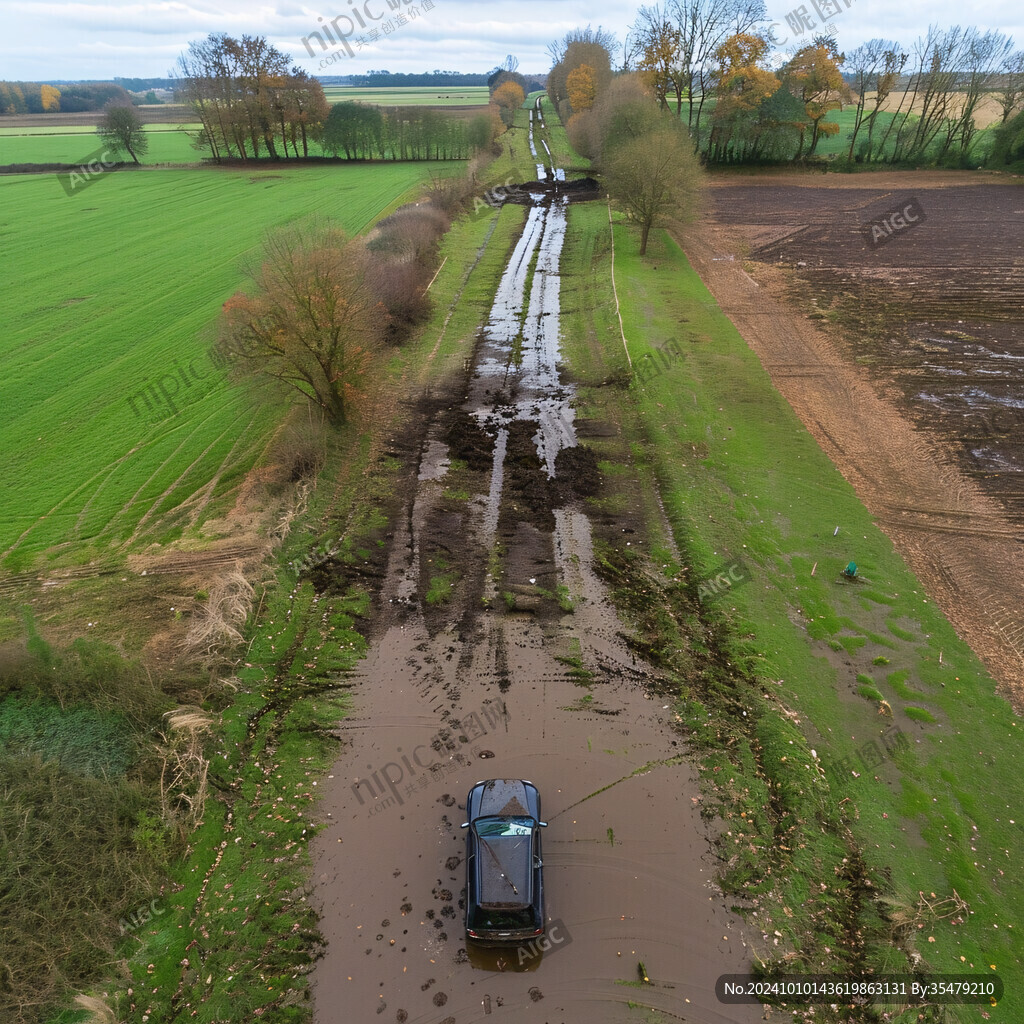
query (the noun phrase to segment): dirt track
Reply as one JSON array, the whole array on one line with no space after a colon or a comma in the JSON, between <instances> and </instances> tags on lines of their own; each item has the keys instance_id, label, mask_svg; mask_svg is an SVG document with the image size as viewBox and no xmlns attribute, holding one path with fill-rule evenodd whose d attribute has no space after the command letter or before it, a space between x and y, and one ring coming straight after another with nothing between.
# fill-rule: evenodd
<instances>
[{"instance_id":1,"label":"dirt track","mask_svg":"<svg viewBox=\"0 0 1024 1024\"><path fill-rule=\"evenodd\" d=\"M841 177L790 175L714 179L711 190L712 216L683 242L691 262L812 435L839 468L959 632L985 662L1018 709L1024 708L1024 619L1024 576L1020 571L1020 544L1024 536L1024 508L1020 505L1019 468L1003 461L1001 473L981 472L962 456L970 445L962 413L937 430L919 398L921 366L929 360L954 379L945 388L949 403L960 401L964 359L981 349L992 359L973 364L972 372L997 373L995 360L1024 358L1024 269L1020 261L1024 198L1021 188L982 174L883 173ZM875 251L868 248L860 230L865 222L917 196L928 214L927 221ZM992 402L1014 408L1023 396L1011 378ZM1019 428L998 440L1007 453L1021 446ZM832 309L844 314L837 329L817 326ZM927 354L913 343L935 335L942 341Z\"/></svg>"},{"instance_id":2,"label":"dirt track","mask_svg":"<svg viewBox=\"0 0 1024 1024\"><path fill-rule=\"evenodd\" d=\"M658 1010L664 1019L719 1024L759 1021L761 1007L719 1004L713 988L719 975L750 969L745 927L712 884L716 864L702 820L698 780L683 754L659 674L631 652L603 585L592 570L591 525L578 499L600 484L592 456L577 442L571 386L560 376L559 259L566 222L564 199L547 196L531 208L464 381L422 413L421 425L392 446L410 469L405 510L391 540L370 654L353 678L353 711L341 725L345 745L320 804L328 823L313 845L317 904L327 948L313 975L317 1024L379 1020L429 1024L464 1024L485 1019L577 1024L633 1021L642 1006ZM545 879L551 948L542 955L474 950L464 940L464 834L459 830L469 786L488 777L526 777L537 783L543 799ZM426 598L447 575L451 596L441 603ZM640 960L651 981L637 987Z\"/></svg>"}]
</instances>

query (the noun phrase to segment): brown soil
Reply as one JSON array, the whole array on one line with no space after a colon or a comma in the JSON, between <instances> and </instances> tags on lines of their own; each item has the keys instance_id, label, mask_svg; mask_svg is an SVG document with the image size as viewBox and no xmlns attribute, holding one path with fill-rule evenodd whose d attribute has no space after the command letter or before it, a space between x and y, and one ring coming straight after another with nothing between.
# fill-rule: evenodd
<instances>
[{"instance_id":1,"label":"brown soil","mask_svg":"<svg viewBox=\"0 0 1024 1024\"><path fill-rule=\"evenodd\" d=\"M42 114L29 114L7 115L0 117L0 128L95 126L102 115L103 111L85 111L83 112L61 112ZM185 105L163 104L137 108L144 124L181 124L194 123L196 119L193 111Z\"/></svg>"},{"instance_id":2,"label":"brown soil","mask_svg":"<svg viewBox=\"0 0 1024 1024\"><path fill-rule=\"evenodd\" d=\"M1019 257L1024 194L1020 187L987 173L881 173L828 178L793 174L713 179L711 190L712 217L682 241L688 258L812 435L839 468L957 630L983 660L1018 709L1024 708L1024 628L1019 611L1024 605L1024 578L1018 570L1024 511L1017 454L1024 433L1004 415L1002 437L986 439L1002 462L982 473L972 448L971 404L961 397L982 394L992 406L1013 406L1024 397L1007 373L983 392L970 391L971 373L1003 374L998 364L1024 357L1024 270ZM927 219L874 250L861 234L864 223L916 197ZM935 369L928 388L941 391L939 403L922 401L920 375L928 364ZM958 415L936 416L943 401Z\"/></svg>"}]
</instances>

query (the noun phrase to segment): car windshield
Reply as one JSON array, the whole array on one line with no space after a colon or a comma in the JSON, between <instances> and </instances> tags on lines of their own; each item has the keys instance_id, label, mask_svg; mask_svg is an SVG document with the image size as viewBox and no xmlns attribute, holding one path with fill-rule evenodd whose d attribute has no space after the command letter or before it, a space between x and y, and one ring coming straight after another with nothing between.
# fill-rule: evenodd
<instances>
[{"instance_id":1,"label":"car windshield","mask_svg":"<svg viewBox=\"0 0 1024 1024\"><path fill-rule=\"evenodd\" d=\"M474 828L478 836L484 839L507 837L530 836L538 826L535 819L531 817L494 817L481 819L474 822Z\"/></svg>"}]
</instances>

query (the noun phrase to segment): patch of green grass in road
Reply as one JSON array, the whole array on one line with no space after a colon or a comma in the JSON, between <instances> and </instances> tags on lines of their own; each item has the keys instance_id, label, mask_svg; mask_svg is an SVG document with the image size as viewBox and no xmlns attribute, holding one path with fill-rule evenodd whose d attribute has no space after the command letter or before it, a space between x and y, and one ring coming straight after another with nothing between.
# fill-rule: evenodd
<instances>
[{"instance_id":1,"label":"patch of green grass in road","mask_svg":"<svg viewBox=\"0 0 1024 1024\"><path fill-rule=\"evenodd\" d=\"M906 962L894 943L915 951L930 972L999 972L1007 988L999 1019L1024 1020L1024 945L1017 934L1024 916L1024 881L1013 867L1021 836L1021 724L995 689L994 682L932 603L846 483L772 386L761 366L667 234L656 232L646 260L638 257L635 231L621 223L615 227L617 285L634 365L673 337L683 346L683 358L660 360L661 371L628 390L642 437L636 449L655 468L668 517L689 569L680 578L694 599L700 581L728 558L743 557L753 579L706 608L680 607L675 621L638 600L633 611L644 622L655 654L680 665L685 680L684 723L702 757L704 779L721 800L726 820L721 842L729 890L759 900L758 932L777 932L808 969L849 962L893 970ZM608 262L598 239L608 232L606 209L582 203L570 208L569 251L582 245L596 280L607 280ZM857 672L868 674L876 657L888 658L896 674L874 684L893 707L892 721L855 695ZM648 563L619 549L605 553L622 582L620 600L652 571ZM595 307L592 336L614 363L622 346L608 301ZM929 912L919 893L951 897L955 890L971 913L943 920ZM872 581L872 593L842 581L840 571L852 557ZM896 702L902 678L913 681L914 704L937 720L929 723ZM768 942L753 953L770 961L780 953ZM908 743L888 751L895 724ZM830 944L844 934L852 947ZM712 657L716 647L731 669ZM598 392L584 388L584 404Z\"/></svg>"},{"instance_id":2,"label":"patch of green grass in road","mask_svg":"<svg viewBox=\"0 0 1024 1024\"><path fill-rule=\"evenodd\" d=\"M0 403L4 413L4 442L0 457L6 499L0 518L0 565L12 572L37 566L44 551L52 563L87 561L137 534L140 541L167 540L170 531L192 531L188 500L201 500L209 517L224 509L287 406L284 398L256 401L208 360L209 330L224 301L244 283L238 263L257 254L266 230L321 214L333 217L351 234L361 232L383 209L396 205L433 172L452 169L427 164L234 171L155 171L114 173L69 198L51 174L0 177L0 201L9 212L5 238L7 277L0 299L2 321ZM172 397L175 415L154 389L144 398L143 389L160 387Z\"/></svg>"},{"instance_id":3,"label":"patch of green grass in road","mask_svg":"<svg viewBox=\"0 0 1024 1024\"><path fill-rule=\"evenodd\" d=\"M439 558L429 560L434 562L435 571L430 578L424 600L428 606L435 607L446 604L452 597L458 577L457 573L449 571L449 565L446 560Z\"/></svg>"}]
</instances>

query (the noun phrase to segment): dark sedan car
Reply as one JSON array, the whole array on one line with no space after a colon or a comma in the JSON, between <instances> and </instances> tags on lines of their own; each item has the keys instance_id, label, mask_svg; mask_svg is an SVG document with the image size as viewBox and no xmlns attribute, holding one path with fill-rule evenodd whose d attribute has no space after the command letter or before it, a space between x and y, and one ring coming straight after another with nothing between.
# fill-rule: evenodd
<instances>
[{"instance_id":1,"label":"dark sedan car","mask_svg":"<svg viewBox=\"0 0 1024 1024\"><path fill-rule=\"evenodd\" d=\"M527 780L492 779L479 782L470 790L467 799L467 820L462 827L467 829L467 877L466 936L479 943L499 945L526 942L542 934L545 929L540 829L547 826L540 818L540 797L536 787Z\"/></svg>"}]
</instances>

